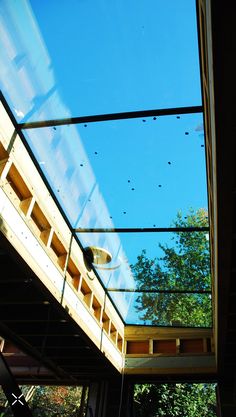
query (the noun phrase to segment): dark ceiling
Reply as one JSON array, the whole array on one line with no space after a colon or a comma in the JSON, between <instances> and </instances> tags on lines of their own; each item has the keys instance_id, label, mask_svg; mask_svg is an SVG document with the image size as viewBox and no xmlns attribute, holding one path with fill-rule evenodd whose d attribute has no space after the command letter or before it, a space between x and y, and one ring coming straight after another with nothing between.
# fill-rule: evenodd
<instances>
[{"instance_id":1,"label":"dark ceiling","mask_svg":"<svg viewBox=\"0 0 236 417\"><path fill-rule=\"evenodd\" d=\"M0 248L1 269L0 290L0 335L13 343L25 353L37 360L38 368L36 373L29 371L22 375L21 382L40 382L45 383L76 384L119 374L99 350L87 337L66 311L52 296L8 243L5 238L1 235ZM41 366L49 369L48 375L40 371ZM14 364L11 357L8 364Z\"/></svg>"}]
</instances>

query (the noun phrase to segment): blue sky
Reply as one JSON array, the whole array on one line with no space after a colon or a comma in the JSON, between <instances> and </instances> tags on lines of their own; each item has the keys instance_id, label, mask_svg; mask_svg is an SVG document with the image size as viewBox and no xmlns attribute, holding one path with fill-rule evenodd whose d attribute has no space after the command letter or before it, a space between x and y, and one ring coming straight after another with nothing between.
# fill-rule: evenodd
<instances>
[{"instance_id":1,"label":"blue sky","mask_svg":"<svg viewBox=\"0 0 236 417\"><path fill-rule=\"evenodd\" d=\"M18 122L128 111L201 105L201 95L195 5L194 0L112 0L106 1L50 0L12 1L2 0L1 5L1 53L3 64L0 70L1 87ZM67 126L27 131L26 137L34 152L57 197L74 227L168 227L180 209L185 215L189 208L207 207L206 173L203 122L201 114L115 121L75 126ZM125 256L133 263L141 250L147 248L149 256L155 256L158 235L142 235L137 238L133 236L118 236L86 235L80 236L85 246L92 244L105 247L123 260L126 269ZM120 273L116 271L113 278L123 280ZM107 283L107 274L101 272L103 279ZM120 249L121 240L125 250Z\"/></svg>"},{"instance_id":2,"label":"blue sky","mask_svg":"<svg viewBox=\"0 0 236 417\"><path fill-rule=\"evenodd\" d=\"M195 7L195 0L137 0L83 1L31 0L31 6L50 55L57 85L64 101L73 115L99 114L111 112L192 105L197 105L201 103L197 42Z\"/></svg>"},{"instance_id":3,"label":"blue sky","mask_svg":"<svg viewBox=\"0 0 236 417\"><path fill-rule=\"evenodd\" d=\"M190 0L180 1L171 0L167 1L91 1L47 1L31 0L32 9L50 58L57 90L64 104L73 116L159 108L177 107L201 104L201 97L195 9L195 2ZM133 120L103 123L94 123L84 128L78 125L77 130L89 159L99 187L117 227L168 226L179 209L185 211L190 207L206 207L206 191L204 157L202 123L202 116L198 114L188 116L160 118L154 123L151 118L144 123L140 120ZM72 154L78 154L77 165L79 170L80 164L86 170L85 158L74 143L69 131L66 140ZM104 218L103 223L104 227L110 226ZM37 112L32 116L33 120L39 116Z\"/></svg>"}]
</instances>

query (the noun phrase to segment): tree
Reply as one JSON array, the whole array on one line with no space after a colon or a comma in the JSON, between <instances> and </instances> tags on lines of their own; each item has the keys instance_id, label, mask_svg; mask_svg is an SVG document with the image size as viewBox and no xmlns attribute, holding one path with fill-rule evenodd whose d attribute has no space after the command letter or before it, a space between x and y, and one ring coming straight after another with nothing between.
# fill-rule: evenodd
<instances>
[{"instance_id":1,"label":"tree","mask_svg":"<svg viewBox=\"0 0 236 417\"><path fill-rule=\"evenodd\" d=\"M166 244L159 244L159 248L162 252L163 256L152 259L148 258L145 250L139 255L135 264L131 266L135 279L137 288L141 295L137 297L136 308L137 312L141 313L140 317L146 324L161 325L173 325L210 327L212 322L211 305L211 285L210 262L209 243L206 232L194 231L196 232L179 232L173 233L172 240L172 245ZM195 213L192 209L185 218L179 211L176 219L173 223L173 227L204 227L208 226L207 212L203 209L199 209Z\"/></svg>"},{"instance_id":2,"label":"tree","mask_svg":"<svg viewBox=\"0 0 236 417\"><path fill-rule=\"evenodd\" d=\"M83 386L37 386L35 392L30 401L29 405L32 411L34 416L45 417L61 416L68 417L78 416L83 417L85 414L85 409L83 408L83 404L81 404L83 395Z\"/></svg>"},{"instance_id":3,"label":"tree","mask_svg":"<svg viewBox=\"0 0 236 417\"><path fill-rule=\"evenodd\" d=\"M134 416L139 417L216 417L216 403L215 384L197 384L179 383L177 384L162 384L156 385L152 384L136 385L134 387Z\"/></svg>"},{"instance_id":4,"label":"tree","mask_svg":"<svg viewBox=\"0 0 236 417\"><path fill-rule=\"evenodd\" d=\"M84 417L86 414L86 406L88 389L81 386L22 386L21 389L27 402L29 402L29 406L34 417L55 417L59 416L68 417ZM12 416L12 411L3 393L0 389L0 417L8 417Z\"/></svg>"}]
</instances>

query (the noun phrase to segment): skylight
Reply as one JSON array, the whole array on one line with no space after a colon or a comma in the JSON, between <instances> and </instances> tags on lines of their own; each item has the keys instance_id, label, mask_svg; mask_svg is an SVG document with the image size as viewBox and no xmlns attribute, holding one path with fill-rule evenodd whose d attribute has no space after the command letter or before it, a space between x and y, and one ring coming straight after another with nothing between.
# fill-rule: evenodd
<instances>
[{"instance_id":1,"label":"skylight","mask_svg":"<svg viewBox=\"0 0 236 417\"><path fill-rule=\"evenodd\" d=\"M211 309L211 289L204 279L210 275L209 262L205 272L199 271L199 279L187 280L188 286L166 280L166 287L158 280L143 286L137 278L135 267L143 255L150 260L163 257L163 246L179 252L178 242L183 233L202 238L203 251L210 251L206 233L208 229L204 131L201 96L195 1L142 1L72 2L60 1L41 2L34 0L20 3L2 2L1 29L2 33L3 63L1 71L1 89L44 176L83 247L102 248L112 256L111 261L101 265L94 263L94 267L108 294L115 304L125 323L130 324L197 326L209 327L212 323L209 317L198 322L166 315L164 310L172 303L187 306L184 314L188 317L188 307L197 312L197 306L202 303L206 312ZM184 226L193 227L192 231L175 230L176 236L169 229L181 211ZM203 208L199 224L191 223L190 209L194 213ZM156 306L156 317L148 316L145 299ZM161 259L162 273L168 274L167 267Z\"/></svg>"}]
</instances>

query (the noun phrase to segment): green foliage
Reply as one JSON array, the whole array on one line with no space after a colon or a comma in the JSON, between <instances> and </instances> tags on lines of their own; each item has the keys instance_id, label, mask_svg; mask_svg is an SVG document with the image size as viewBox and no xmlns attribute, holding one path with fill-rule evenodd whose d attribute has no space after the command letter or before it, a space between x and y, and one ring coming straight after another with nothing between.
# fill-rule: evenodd
<instances>
[{"instance_id":1,"label":"green foliage","mask_svg":"<svg viewBox=\"0 0 236 417\"><path fill-rule=\"evenodd\" d=\"M196 326L211 327L211 294L186 294L184 291L211 291L211 285L209 243L205 232L178 232L173 234L172 239L172 244L158 245L164 256L148 259L145 249L138 257L136 264L131 266L136 282L138 290L183 291L182 294L170 293L169 294L163 293L158 294L145 292L137 298L136 310L141 313L140 317L146 324L161 325L170 325L176 323L185 326ZM209 226L205 209L200 209L195 212L192 209L184 219L179 212L176 219L173 224L173 227L178 227Z\"/></svg>"},{"instance_id":2,"label":"green foliage","mask_svg":"<svg viewBox=\"0 0 236 417\"><path fill-rule=\"evenodd\" d=\"M46 386L38 386L29 404L34 416L35 417L54 417L58 416L69 417L84 416L84 413L79 414L82 394L82 387Z\"/></svg>"},{"instance_id":3,"label":"green foliage","mask_svg":"<svg viewBox=\"0 0 236 417\"><path fill-rule=\"evenodd\" d=\"M139 417L216 417L216 405L215 384L195 384L179 383L177 384L161 384L157 385L151 384L135 385L134 390L134 416Z\"/></svg>"},{"instance_id":4,"label":"green foliage","mask_svg":"<svg viewBox=\"0 0 236 417\"><path fill-rule=\"evenodd\" d=\"M85 407L81 406L82 395L82 387L58 386L38 386L34 387L24 386L21 389L26 399L28 398L29 406L34 417L56 417L60 416L67 417L85 417ZM13 415L11 409L7 403L4 394L0 390L0 417L10 417Z\"/></svg>"},{"instance_id":5,"label":"green foliage","mask_svg":"<svg viewBox=\"0 0 236 417\"><path fill-rule=\"evenodd\" d=\"M11 410L9 406L8 405L7 399L2 389L1 384L0 386L0 417L12 417L13 415Z\"/></svg>"}]
</instances>

